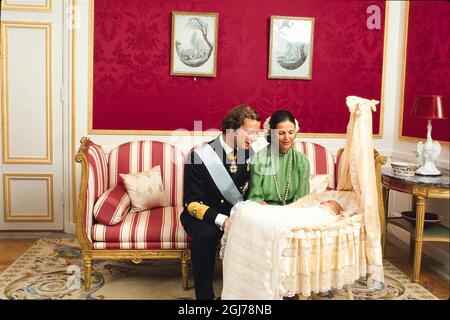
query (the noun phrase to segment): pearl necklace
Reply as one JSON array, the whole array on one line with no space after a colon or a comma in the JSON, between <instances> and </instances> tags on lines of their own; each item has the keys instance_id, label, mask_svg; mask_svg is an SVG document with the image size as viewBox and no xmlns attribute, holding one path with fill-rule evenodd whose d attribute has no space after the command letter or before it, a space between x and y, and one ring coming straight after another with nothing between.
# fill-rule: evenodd
<instances>
[{"instance_id":1,"label":"pearl necklace","mask_svg":"<svg viewBox=\"0 0 450 320\"><path fill-rule=\"evenodd\" d=\"M289 165L288 174L288 178L284 195L283 199L280 193L279 186L272 160L270 162L271 164L272 174L274 182L277 195L283 206L284 204L285 206L288 195L290 189L292 173L293 159L293 151L291 147L288 152L289 152L289 161L288 159ZM272 157L271 153L271 149L270 145L268 149L269 151L268 155L270 159Z\"/></svg>"}]
</instances>

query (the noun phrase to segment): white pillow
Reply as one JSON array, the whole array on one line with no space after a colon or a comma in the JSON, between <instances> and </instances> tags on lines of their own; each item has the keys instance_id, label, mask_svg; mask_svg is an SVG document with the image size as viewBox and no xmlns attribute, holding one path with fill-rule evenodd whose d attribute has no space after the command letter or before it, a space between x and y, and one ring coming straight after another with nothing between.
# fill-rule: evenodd
<instances>
[{"instance_id":1,"label":"white pillow","mask_svg":"<svg viewBox=\"0 0 450 320\"><path fill-rule=\"evenodd\" d=\"M327 188L329 184L330 175L328 174L314 174L316 175L311 174L309 182L310 182L310 194L314 194L319 193L326 191Z\"/></svg>"},{"instance_id":2,"label":"white pillow","mask_svg":"<svg viewBox=\"0 0 450 320\"><path fill-rule=\"evenodd\" d=\"M119 174L122 178L130 198L132 207L130 212L137 212L159 207L164 207L169 205L169 198L163 187L160 168L159 165L151 169L135 174Z\"/></svg>"}]
</instances>

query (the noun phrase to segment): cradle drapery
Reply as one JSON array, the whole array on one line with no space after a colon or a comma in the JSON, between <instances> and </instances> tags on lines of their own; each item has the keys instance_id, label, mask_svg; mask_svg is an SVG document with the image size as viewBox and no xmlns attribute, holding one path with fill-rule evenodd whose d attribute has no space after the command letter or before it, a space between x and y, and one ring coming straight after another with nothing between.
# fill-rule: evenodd
<instances>
[{"instance_id":1,"label":"cradle drapery","mask_svg":"<svg viewBox=\"0 0 450 320\"><path fill-rule=\"evenodd\" d=\"M376 105L379 101L366 99L354 96L350 96L345 99L350 112L350 119L347 129L347 134L346 145L341 158L339 169L339 182L336 190L351 190L355 193L358 204L358 209L359 213L363 214L364 229L366 234L366 253L368 272L368 284L372 285L374 281L379 282L384 282L382 259L381 237L376 182L374 156L372 136L372 111L376 112Z\"/></svg>"}]
</instances>

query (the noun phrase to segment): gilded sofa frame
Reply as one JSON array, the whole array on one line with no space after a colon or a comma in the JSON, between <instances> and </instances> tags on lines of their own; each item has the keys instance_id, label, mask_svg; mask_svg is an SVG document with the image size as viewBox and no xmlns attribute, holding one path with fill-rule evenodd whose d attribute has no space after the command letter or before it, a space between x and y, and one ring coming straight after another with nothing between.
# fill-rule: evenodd
<instances>
[{"instance_id":1,"label":"gilded sofa frame","mask_svg":"<svg viewBox=\"0 0 450 320\"><path fill-rule=\"evenodd\" d=\"M93 142L87 137L83 137L80 141L81 145L75 157L75 161L81 164L82 171L81 176L80 188L77 205L76 214L76 235L81 248L85 277L85 290L89 291L91 283L92 259L99 259L125 260L130 259L133 263L138 264L144 259L163 260L180 260L181 266L182 281L184 290L188 290L188 283L190 268L191 253L189 249L93 249L84 231L85 227L84 219L86 199L86 194L88 183L89 166L86 151L88 144L91 143L102 149L101 147Z\"/></svg>"}]
</instances>

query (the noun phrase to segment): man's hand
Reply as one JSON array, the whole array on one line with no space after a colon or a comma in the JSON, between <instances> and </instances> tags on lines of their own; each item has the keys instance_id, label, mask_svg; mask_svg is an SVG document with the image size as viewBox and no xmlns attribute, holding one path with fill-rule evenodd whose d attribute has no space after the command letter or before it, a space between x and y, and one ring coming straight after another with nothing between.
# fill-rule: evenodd
<instances>
[{"instance_id":1,"label":"man's hand","mask_svg":"<svg viewBox=\"0 0 450 320\"><path fill-rule=\"evenodd\" d=\"M228 232L231 226L232 222L231 218L229 217L227 217L224 222L222 226L222 230L223 229L225 233L229 233Z\"/></svg>"}]
</instances>

